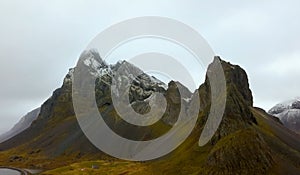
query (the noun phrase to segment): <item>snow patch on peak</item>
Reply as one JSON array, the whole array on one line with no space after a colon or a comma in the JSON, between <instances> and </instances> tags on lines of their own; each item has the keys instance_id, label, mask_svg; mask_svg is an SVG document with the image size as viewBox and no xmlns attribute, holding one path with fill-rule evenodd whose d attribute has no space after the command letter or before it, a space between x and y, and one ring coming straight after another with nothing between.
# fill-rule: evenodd
<instances>
[{"instance_id":1,"label":"snow patch on peak","mask_svg":"<svg viewBox=\"0 0 300 175\"><path fill-rule=\"evenodd\" d=\"M84 53L84 61L83 61L85 65L92 68L96 70L97 69L102 68L100 67L106 66L105 62L101 59L99 54L96 52L92 51L88 51L88 53L87 51L85 55Z\"/></svg>"},{"instance_id":2,"label":"snow patch on peak","mask_svg":"<svg viewBox=\"0 0 300 175\"><path fill-rule=\"evenodd\" d=\"M272 108L269 111L269 113L273 115L281 113L286 110L291 109L293 108L293 104L297 103L295 102L300 102L300 98L298 97L294 98L294 99L283 102L276 105Z\"/></svg>"},{"instance_id":3,"label":"snow patch on peak","mask_svg":"<svg viewBox=\"0 0 300 175\"><path fill-rule=\"evenodd\" d=\"M83 59L83 64L89 68L90 70L91 75L98 77L100 77L106 74L112 74L111 65L107 65L106 62L101 59L100 54L95 50L93 49L91 50L84 51L82 55L81 54L82 61Z\"/></svg>"},{"instance_id":4,"label":"snow patch on peak","mask_svg":"<svg viewBox=\"0 0 300 175\"><path fill-rule=\"evenodd\" d=\"M116 63L111 65L102 60L99 53L94 49L90 50L86 50L81 54L80 59L80 65L85 66L88 70L89 74L96 77L102 77L105 75L112 77L116 75L116 73L122 73L130 80L136 80L136 79L142 84L148 86L153 86L160 87L164 89L168 89L168 85L154 77L151 76L145 73L140 69L131 63L124 60L121 60ZM69 75L66 76L71 78L64 80L67 82L71 80L73 75L67 76ZM137 77L133 76L135 75L140 75Z\"/></svg>"}]
</instances>

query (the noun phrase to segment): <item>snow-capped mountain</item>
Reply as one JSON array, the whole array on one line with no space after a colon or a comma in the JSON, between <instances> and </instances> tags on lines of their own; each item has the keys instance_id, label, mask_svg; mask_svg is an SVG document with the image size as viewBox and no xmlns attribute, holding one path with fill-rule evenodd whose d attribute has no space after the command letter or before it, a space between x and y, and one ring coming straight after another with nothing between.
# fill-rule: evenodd
<instances>
[{"instance_id":1,"label":"snow-capped mountain","mask_svg":"<svg viewBox=\"0 0 300 175\"><path fill-rule=\"evenodd\" d=\"M81 60L84 66L92 76L95 76L96 78L100 78L102 83L112 85L113 77L117 76L117 80L113 86L117 86L118 88L113 88L114 93L120 95L125 92L115 92L121 89L125 89L130 85L130 94L131 102L138 100L144 100L149 97L155 92L160 92L165 91L169 86L152 76L145 73L140 69L132 64L126 61L120 61L115 64L108 64L101 58L99 53L95 50L85 50L81 55ZM74 73L74 69L70 69L69 72L63 82L71 82ZM120 88L121 86L124 88Z\"/></svg>"},{"instance_id":2,"label":"snow-capped mountain","mask_svg":"<svg viewBox=\"0 0 300 175\"><path fill-rule=\"evenodd\" d=\"M81 54L79 62L75 69L77 72L89 70L86 72L96 78L95 86L96 84L96 98L99 105L114 103L115 106L124 106L120 109L125 113L129 112L124 105L128 106L128 95L129 95L129 104L134 110L133 112L144 114L148 113L151 109L149 105L154 103L158 111L163 111L166 107L158 97L156 93L158 92L166 96L174 89L170 88L174 86L176 93L179 86L183 94L181 94L186 100L186 104L193 94L184 86L181 87L179 82L170 82L168 85L153 76L147 74L137 67L129 62L123 60L119 61L115 64L109 64L104 61L96 50L86 50ZM161 120L170 125L174 124L177 118L171 117L163 117ZM67 82L75 75L74 70L71 69L63 82ZM112 99L112 93L119 98L117 100L112 102L107 99ZM86 80L83 73L82 80ZM170 95L168 96L177 97L177 93L176 95ZM167 109L171 112L175 110ZM126 93L128 89L129 94ZM132 115L131 113L126 115Z\"/></svg>"},{"instance_id":3,"label":"snow-capped mountain","mask_svg":"<svg viewBox=\"0 0 300 175\"><path fill-rule=\"evenodd\" d=\"M269 114L274 115L272 116L278 117L283 124L285 126L291 130L296 132L300 134L300 97L297 97L297 98L278 104L269 110Z\"/></svg>"}]
</instances>

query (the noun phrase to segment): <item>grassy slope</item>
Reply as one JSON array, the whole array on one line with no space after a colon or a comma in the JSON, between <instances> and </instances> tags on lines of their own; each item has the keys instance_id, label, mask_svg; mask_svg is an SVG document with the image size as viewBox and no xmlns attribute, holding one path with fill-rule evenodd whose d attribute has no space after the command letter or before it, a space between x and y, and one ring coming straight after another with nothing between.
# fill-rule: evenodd
<instances>
[{"instance_id":1,"label":"grassy slope","mask_svg":"<svg viewBox=\"0 0 300 175\"><path fill-rule=\"evenodd\" d=\"M187 140L180 147L170 154L160 159L144 163L99 161L83 162L70 165L43 173L46 174L131 174L143 174L147 175L154 174L298 174L300 171L300 155L298 151L290 147L286 142L282 141L276 133L274 125L280 125L266 114L257 109L252 108L252 111L258 122L258 124L243 130L232 133L222 139L215 145L208 144L204 147L198 147L197 142L200 131L198 127ZM99 165L100 168L95 170L91 168L93 164ZM219 164L215 165L213 159L217 159ZM295 136L292 140L297 139Z\"/></svg>"}]
</instances>

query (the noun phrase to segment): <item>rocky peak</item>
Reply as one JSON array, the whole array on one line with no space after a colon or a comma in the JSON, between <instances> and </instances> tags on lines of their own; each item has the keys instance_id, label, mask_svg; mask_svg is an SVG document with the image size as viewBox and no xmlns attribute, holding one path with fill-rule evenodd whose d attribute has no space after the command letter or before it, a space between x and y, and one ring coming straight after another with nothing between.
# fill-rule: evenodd
<instances>
[{"instance_id":1,"label":"rocky peak","mask_svg":"<svg viewBox=\"0 0 300 175\"><path fill-rule=\"evenodd\" d=\"M154 77L151 76L145 73L140 69L132 64L126 61L120 61L115 64L111 65L107 64L106 62L101 59L100 55L97 51L93 50L85 51L81 55L80 59L87 68L90 74L94 76L100 81L98 81L99 91L104 91L99 94L111 94L103 86L111 85L115 86L113 92L120 96L124 95L124 90L128 88L130 89L130 102L138 101L142 101L150 97L153 92L161 92L165 91L167 86L162 82ZM112 84L114 79L115 84Z\"/></svg>"},{"instance_id":2,"label":"rocky peak","mask_svg":"<svg viewBox=\"0 0 300 175\"><path fill-rule=\"evenodd\" d=\"M250 110L250 107L253 107L253 100L252 93L249 87L248 78L246 72L239 66L233 65L229 62L223 61L220 57L216 56L214 59L213 63L210 64L208 68L208 72L212 76L216 76L217 69L219 69L218 65L220 62L224 72L226 83L226 93L220 89L217 95L218 97L215 99L220 99L214 102L217 103L222 103L220 100L222 97L226 96L226 102L225 109L222 121L219 127L217 132L214 137L211 141L213 145L219 140L224 137L241 129L247 128L253 124L256 124L257 122ZM199 92L201 99L201 108L204 112L204 116L207 117L210 112L211 104L211 89L210 80L207 73L206 79L204 84L199 87ZM219 86L217 81L214 86ZM201 121L207 121L207 118L203 118L205 119ZM204 122L199 124L204 126Z\"/></svg>"},{"instance_id":3,"label":"rocky peak","mask_svg":"<svg viewBox=\"0 0 300 175\"><path fill-rule=\"evenodd\" d=\"M228 85L232 85L236 86L234 87L239 93L245 101L246 102L248 106L253 106L253 100L252 91L250 90L248 77L247 74L244 69L243 70L240 66L231 64L230 62L226 62L222 60L221 61L220 57L216 57L215 59L220 59L224 70L226 78L227 83Z\"/></svg>"},{"instance_id":4,"label":"rocky peak","mask_svg":"<svg viewBox=\"0 0 300 175\"><path fill-rule=\"evenodd\" d=\"M95 50L88 50L84 51L81 55L81 57L82 57L86 58L84 60L84 64L87 66L91 67L96 70L97 69L104 68L102 67L107 67L107 66L106 62L102 59L99 53Z\"/></svg>"}]
</instances>

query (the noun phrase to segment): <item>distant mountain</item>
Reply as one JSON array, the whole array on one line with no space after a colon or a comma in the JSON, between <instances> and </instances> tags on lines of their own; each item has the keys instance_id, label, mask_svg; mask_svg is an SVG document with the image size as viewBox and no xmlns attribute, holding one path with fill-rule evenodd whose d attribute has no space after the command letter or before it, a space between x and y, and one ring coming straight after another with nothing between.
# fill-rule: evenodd
<instances>
[{"instance_id":1,"label":"distant mountain","mask_svg":"<svg viewBox=\"0 0 300 175\"><path fill-rule=\"evenodd\" d=\"M36 118L37 120L38 115L40 111L40 108L37 108L30 112L20 119L18 123L14 125L14 127L7 132L1 135L0 136L0 143L5 141L15 136L23 131L29 127Z\"/></svg>"},{"instance_id":2,"label":"distant mountain","mask_svg":"<svg viewBox=\"0 0 300 175\"><path fill-rule=\"evenodd\" d=\"M4 166L16 166L20 167L53 170L44 174L76 174L84 169L93 174L166 174L203 174L230 175L241 174L245 175L268 174L273 175L300 174L300 140L298 135L288 130L276 119L261 109L253 107L253 99L246 72L239 66L224 61L219 57L215 57L213 62L209 65L205 81L195 92L191 92L181 84L172 81L166 85L160 81L144 73L133 65L125 61L121 61L114 65L108 65L101 58L98 52L90 50L83 53L79 63L85 65L89 74L96 77L95 88L95 95L99 111L106 123L116 133L125 138L138 141L150 140L161 136L172 128L179 114L182 105L187 112L190 108L190 101L197 98L196 93L200 94L200 111L196 126L188 139L170 154L156 160L145 162L133 162L121 161L111 157L100 151L88 140L79 127L74 111L72 101L72 77L76 68L69 71L64 80L62 87L54 91L52 96L42 105L39 116L27 129L8 140L0 144L0 164ZM115 86L130 86L129 98L130 104L135 111L142 114L149 112L149 103L155 101L155 92L159 92L165 96L167 103L167 108L162 118L155 124L144 127L131 125L122 119L117 113L112 102L111 91L112 77L116 75L116 71L122 65L125 75L120 77ZM221 63L226 79L226 92L219 90L214 98L219 100L226 96L226 106L222 121L217 131L209 143L202 147L198 145L200 135L208 118L212 104L211 99L211 83L208 76L217 72L219 63ZM97 161L103 162L98 170L89 169ZM137 72L141 75L132 79L133 72ZM121 97L125 94L122 90L115 93ZM178 88L183 88L184 92L180 94ZM83 101L82 105L90 106ZM155 105L160 106L158 101ZM218 104L223 102L217 100Z\"/></svg>"},{"instance_id":3,"label":"distant mountain","mask_svg":"<svg viewBox=\"0 0 300 175\"><path fill-rule=\"evenodd\" d=\"M278 117L283 124L285 126L291 130L299 134L300 134L300 97L281 103L277 104L277 105L270 109L268 113L274 116Z\"/></svg>"}]
</instances>

